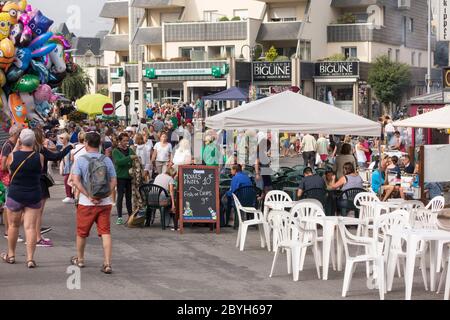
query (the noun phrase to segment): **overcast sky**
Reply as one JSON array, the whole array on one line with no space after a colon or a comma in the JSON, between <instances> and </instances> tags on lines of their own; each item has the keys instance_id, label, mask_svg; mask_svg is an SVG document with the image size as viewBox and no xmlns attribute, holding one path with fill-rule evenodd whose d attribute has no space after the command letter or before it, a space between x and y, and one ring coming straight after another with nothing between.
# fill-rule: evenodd
<instances>
[{"instance_id":1,"label":"overcast sky","mask_svg":"<svg viewBox=\"0 0 450 320\"><path fill-rule=\"evenodd\" d=\"M112 19L106 19L98 18L104 3L107 0L28 0L28 3L40 10L48 17L55 21L53 25L58 25L61 23L66 22L70 30L78 36L94 36L99 30L110 30L112 26Z\"/></svg>"}]
</instances>

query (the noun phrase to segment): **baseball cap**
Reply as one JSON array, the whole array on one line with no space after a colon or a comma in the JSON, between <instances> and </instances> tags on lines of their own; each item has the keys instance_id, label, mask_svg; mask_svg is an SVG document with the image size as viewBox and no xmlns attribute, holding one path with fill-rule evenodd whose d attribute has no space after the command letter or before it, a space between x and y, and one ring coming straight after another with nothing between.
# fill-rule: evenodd
<instances>
[{"instance_id":1,"label":"baseball cap","mask_svg":"<svg viewBox=\"0 0 450 320\"><path fill-rule=\"evenodd\" d=\"M136 130L134 128L129 126L130 127L128 127L124 130L128 132L129 131L133 132Z\"/></svg>"}]
</instances>

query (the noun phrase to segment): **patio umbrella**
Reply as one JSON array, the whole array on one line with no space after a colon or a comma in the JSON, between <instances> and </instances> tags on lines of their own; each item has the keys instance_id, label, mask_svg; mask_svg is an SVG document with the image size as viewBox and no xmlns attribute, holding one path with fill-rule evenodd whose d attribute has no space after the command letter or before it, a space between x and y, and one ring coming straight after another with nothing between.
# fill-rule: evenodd
<instances>
[{"instance_id":1,"label":"patio umbrella","mask_svg":"<svg viewBox=\"0 0 450 320\"><path fill-rule=\"evenodd\" d=\"M78 111L89 115L90 117L103 114L103 107L108 104L112 105L112 101L109 97L99 94L92 95L87 95L76 101L76 106Z\"/></svg>"}]
</instances>

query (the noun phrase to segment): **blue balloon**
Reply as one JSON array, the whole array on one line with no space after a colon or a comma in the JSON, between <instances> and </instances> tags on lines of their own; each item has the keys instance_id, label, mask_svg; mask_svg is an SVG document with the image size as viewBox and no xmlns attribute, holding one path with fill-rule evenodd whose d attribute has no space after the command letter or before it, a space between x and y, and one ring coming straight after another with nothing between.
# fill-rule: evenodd
<instances>
[{"instance_id":1,"label":"blue balloon","mask_svg":"<svg viewBox=\"0 0 450 320\"><path fill-rule=\"evenodd\" d=\"M41 11L38 10L35 15L30 21L28 25L32 31L35 35L39 36L47 32L50 27L53 23L53 20L50 19L43 15Z\"/></svg>"},{"instance_id":2,"label":"blue balloon","mask_svg":"<svg viewBox=\"0 0 450 320\"><path fill-rule=\"evenodd\" d=\"M49 79L49 70L45 67L43 63L33 60L31 62L31 66L34 72L34 74L38 76L41 84L45 84L48 83Z\"/></svg>"}]
</instances>

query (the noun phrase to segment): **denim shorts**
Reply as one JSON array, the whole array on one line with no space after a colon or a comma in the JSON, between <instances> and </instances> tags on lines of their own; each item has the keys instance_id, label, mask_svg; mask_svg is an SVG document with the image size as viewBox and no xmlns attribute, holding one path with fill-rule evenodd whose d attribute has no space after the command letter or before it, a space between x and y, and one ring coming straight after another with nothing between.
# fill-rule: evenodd
<instances>
[{"instance_id":1,"label":"denim shorts","mask_svg":"<svg viewBox=\"0 0 450 320\"><path fill-rule=\"evenodd\" d=\"M13 212L19 212L25 209L25 208L36 209L40 209L42 205L42 201L37 202L39 203L31 204L22 204L18 202L9 197L8 197L5 204L6 208Z\"/></svg>"}]
</instances>

